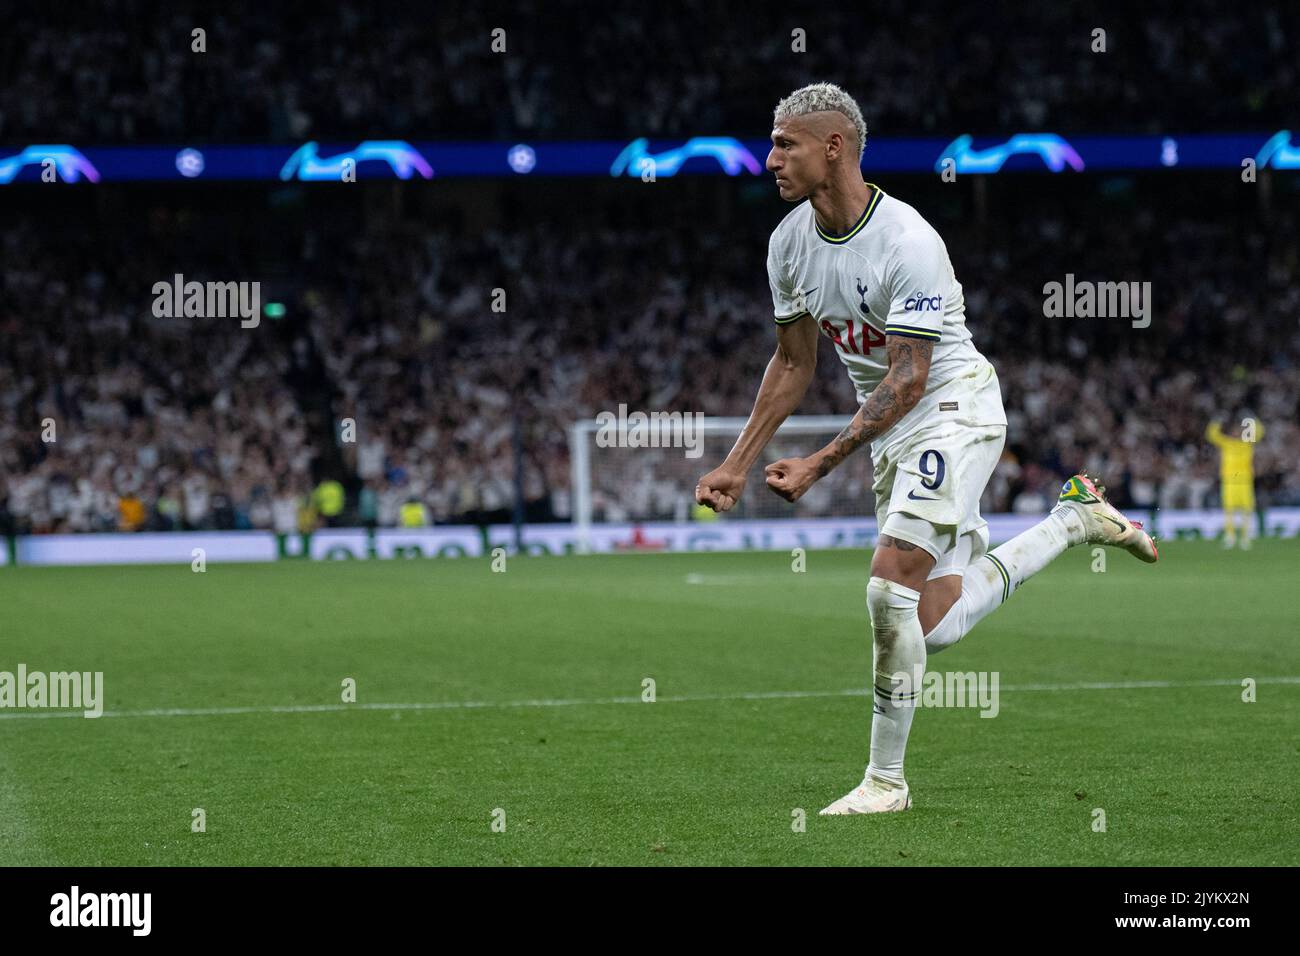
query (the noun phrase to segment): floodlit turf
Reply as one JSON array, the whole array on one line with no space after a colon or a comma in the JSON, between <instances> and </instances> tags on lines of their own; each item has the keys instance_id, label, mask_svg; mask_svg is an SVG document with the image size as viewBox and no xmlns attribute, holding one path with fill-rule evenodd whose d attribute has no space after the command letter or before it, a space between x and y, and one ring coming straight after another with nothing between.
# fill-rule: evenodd
<instances>
[{"instance_id":1,"label":"floodlit turf","mask_svg":"<svg viewBox=\"0 0 1300 956\"><path fill-rule=\"evenodd\" d=\"M211 566L0 569L0 669L104 671L108 714L101 719L17 717L0 710L0 865L463 864L1212 865L1297 864L1300 684L1266 681L1300 676L1300 542L1261 541L1251 553L1222 553L1214 543L1167 542L1154 568L1110 550L1106 573L1092 573L1085 547L1062 557L956 647L930 658L930 669L1000 672L1000 714L984 720L974 708L919 711L906 764L916 806L908 814L824 819L816 811L858 781L868 754L869 636L864 601L868 555L850 551L811 553L801 575L784 553L511 558L504 574L475 559ZM359 704L345 711L265 712L275 705L339 705L343 679L355 678ZM1063 689L1069 683L1171 681L1172 687ZM139 715L138 711L252 708L242 713ZM363 705L438 703L443 709L361 709ZM1256 703L1241 702L1244 677L1259 679ZM207 833L191 833L193 809L205 810ZM643 678L656 681L657 702L642 703ZM1093 832L1094 808L1104 809L1106 832ZM806 833L791 829L798 808L806 812ZM505 832L492 830L495 809L504 810Z\"/></svg>"}]
</instances>

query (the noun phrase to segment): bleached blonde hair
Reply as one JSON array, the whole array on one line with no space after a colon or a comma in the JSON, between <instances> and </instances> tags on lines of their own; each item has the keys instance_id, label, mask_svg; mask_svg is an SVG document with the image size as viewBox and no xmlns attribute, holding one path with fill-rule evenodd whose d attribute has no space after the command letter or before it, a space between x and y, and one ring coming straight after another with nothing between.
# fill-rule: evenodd
<instances>
[{"instance_id":1,"label":"bleached blonde hair","mask_svg":"<svg viewBox=\"0 0 1300 956\"><path fill-rule=\"evenodd\" d=\"M839 112L849 120L857 134L860 163L864 151L867 128L858 104L849 94L837 85L826 82L819 82L802 87L784 98L776 105L774 120L816 112L829 111Z\"/></svg>"}]
</instances>

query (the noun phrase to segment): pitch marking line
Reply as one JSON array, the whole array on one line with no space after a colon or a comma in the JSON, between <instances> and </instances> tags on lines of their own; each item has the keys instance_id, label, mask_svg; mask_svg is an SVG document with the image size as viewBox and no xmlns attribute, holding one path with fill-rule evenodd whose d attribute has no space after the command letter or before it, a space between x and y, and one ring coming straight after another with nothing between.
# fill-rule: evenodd
<instances>
[{"instance_id":1,"label":"pitch marking line","mask_svg":"<svg viewBox=\"0 0 1300 956\"><path fill-rule=\"evenodd\" d=\"M169 708L144 710L104 711L100 718L221 716L251 714L295 714L352 711L405 711L494 709L624 704L641 704L641 696L574 699L540 699L505 701L458 701L411 703L371 703L304 705L278 705L200 708ZM1165 689L1240 686L1241 678L1191 681L1162 681L1084 682L1001 685L1000 692L1057 692L1099 690ZM869 697L871 689L855 688L837 691L774 691L733 694L659 696L655 703L674 703L850 697ZM81 711L45 711L0 711L0 720L73 718L86 719ZM1300 684L1300 676L1255 678L1256 685Z\"/></svg>"}]
</instances>

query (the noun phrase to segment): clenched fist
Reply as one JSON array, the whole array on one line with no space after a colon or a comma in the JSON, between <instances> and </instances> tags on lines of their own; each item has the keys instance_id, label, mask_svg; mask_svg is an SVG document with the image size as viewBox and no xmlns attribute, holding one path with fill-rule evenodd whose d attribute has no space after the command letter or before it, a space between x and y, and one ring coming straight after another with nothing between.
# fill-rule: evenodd
<instances>
[{"instance_id":1,"label":"clenched fist","mask_svg":"<svg viewBox=\"0 0 1300 956\"><path fill-rule=\"evenodd\" d=\"M779 460L766 466L765 473L768 488L789 502L795 502L821 477L815 462L808 458L793 458Z\"/></svg>"},{"instance_id":2,"label":"clenched fist","mask_svg":"<svg viewBox=\"0 0 1300 956\"><path fill-rule=\"evenodd\" d=\"M702 477L697 484L695 491L696 501L711 508L716 512L724 512L730 510L739 498L747 480L743 474L732 472L720 467Z\"/></svg>"}]
</instances>

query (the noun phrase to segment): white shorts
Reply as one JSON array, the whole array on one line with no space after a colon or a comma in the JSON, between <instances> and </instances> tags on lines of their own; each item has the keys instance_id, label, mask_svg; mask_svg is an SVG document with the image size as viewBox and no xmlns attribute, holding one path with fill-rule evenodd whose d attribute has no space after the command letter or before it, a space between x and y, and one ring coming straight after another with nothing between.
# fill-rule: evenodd
<instances>
[{"instance_id":1,"label":"white shorts","mask_svg":"<svg viewBox=\"0 0 1300 956\"><path fill-rule=\"evenodd\" d=\"M923 547L937 561L928 578L962 573L966 566L988 550L987 523L980 514L979 501L1002 454L1007 429L1004 425L971 426L952 422L938 422L921 428L895 446L883 449L873 461L876 511L879 532Z\"/></svg>"}]
</instances>

